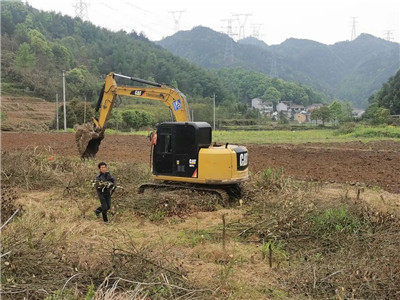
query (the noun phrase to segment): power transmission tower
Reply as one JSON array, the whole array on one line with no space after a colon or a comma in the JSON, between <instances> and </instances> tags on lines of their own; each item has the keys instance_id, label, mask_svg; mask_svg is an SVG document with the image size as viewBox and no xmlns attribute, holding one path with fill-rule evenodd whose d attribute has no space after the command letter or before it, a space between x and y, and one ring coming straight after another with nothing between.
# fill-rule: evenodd
<instances>
[{"instance_id":1,"label":"power transmission tower","mask_svg":"<svg viewBox=\"0 0 400 300\"><path fill-rule=\"evenodd\" d=\"M232 22L237 20L235 19L224 19L221 21L225 21L227 22L227 26L222 28L226 28L226 32L223 33L226 33L230 38L231 39L227 39L225 46L224 57L224 61L230 64L231 62L232 64L234 56L233 52L233 48L234 40L237 35L237 34L233 32Z\"/></svg>"},{"instance_id":2,"label":"power transmission tower","mask_svg":"<svg viewBox=\"0 0 400 300\"><path fill-rule=\"evenodd\" d=\"M276 57L274 49L271 53L271 58L270 75L273 77L277 77L277 64Z\"/></svg>"},{"instance_id":3,"label":"power transmission tower","mask_svg":"<svg viewBox=\"0 0 400 300\"><path fill-rule=\"evenodd\" d=\"M252 34L251 36L258 39L260 38L260 32L261 26L264 24L251 24L252 28Z\"/></svg>"},{"instance_id":4,"label":"power transmission tower","mask_svg":"<svg viewBox=\"0 0 400 300\"><path fill-rule=\"evenodd\" d=\"M179 11L169 11L170 15L171 13L174 21L174 32L178 32L180 29L180 28L179 24L182 13L186 11L181 10Z\"/></svg>"},{"instance_id":5,"label":"power transmission tower","mask_svg":"<svg viewBox=\"0 0 400 300\"><path fill-rule=\"evenodd\" d=\"M233 29L232 24L233 21L236 21L236 19L223 19L220 21L227 22L227 26L222 28L226 28L226 29L225 33L229 36L234 39L235 38L233 37L238 35L235 33L233 33Z\"/></svg>"},{"instance_id":6,"label":"power transmission tower","mask_svg":"<svg viewBox=\"0 0 400 300\"><path fill-rule=\"evenodd\" d=\"M232 15L236 17L239 24L239 33L238 38L239 40L245 38L245 27L247 20L248 16L250 16L253 14L234 14Z\"/></svg>"},{"instance_id":7,"label":"power transmission tower","mask_svg":"<svg viewBox=\"0 0 400 300\"><path fill-rule=\"evenodd\" d=\"M225 46L224 57L224 61L230 64L233 62L234 58L234 54L233 47L234 43L233 39L227 39Z\"/></svg>"},{"instance_id":8,"label":"power transmission tower","mask_svg":"<svg viewBox=\"0 0 400 300\"><path fill-rule=\"evenodd\" d=\"M351 17L352 19L352 27L351 36L351 40L354 40L357 36L356 31L357 17Z\"/></svg>"},{"instance_id":9,"label":"power transmission tower","mask_svg":"<svg viewBox=\"0 0 400 300\"><path fill-rule=\"evenodd\" d=\"M392 38L393 33L392 30L389 30L385 31L385 38L388 42L389 41L393 40L393 36Z\"/></svg>"},{"instance_id":10,"label":"power transmission tower","mask_svg":"<svg viewBox=\"0 0 400 300\"><path fill-rule=\"evenodd\" d=\"M74 5L75 11L75 15L81 19L82 20L88 20L88 2L87 2L83 0L77 0Z\"/></svg>"}]
</instances>

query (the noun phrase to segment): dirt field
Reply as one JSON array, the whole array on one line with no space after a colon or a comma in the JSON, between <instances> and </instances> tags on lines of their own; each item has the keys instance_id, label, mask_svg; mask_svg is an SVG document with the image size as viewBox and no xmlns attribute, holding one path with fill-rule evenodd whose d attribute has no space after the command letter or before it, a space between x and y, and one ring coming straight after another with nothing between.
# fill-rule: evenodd
<instances>
[{"instance_id":1,"label":"dirt field","mask_svg":"<svg viewBox=\"0 0 400 300\"><path fill-rule=\"evenodd\" d=\"M5 113L7 117L2 123L2 130L12 130L35 131L47 131L49 126L54 120L56 112L56 103L51 103L39 98L21 97L15 97L5 96L1 98L1 110ZM61 101L59 105L62 105Z\"/></svg>"},{"instance_id":2,"label":"dirt field","mask_svg":"<svg viewBox=\"0 0 400 300\"><path fill-rule=\"evenodd\" d=\"M313 144L291 145L287 144L251 145L245 145L249 148L250 171L254 173L261 171L269 167L276 168L283 168L284 174L297 179L305 180L356 184L361 183L370 186L378 186L390 192L400 193L400 142L390 141L364 143L358 142L327 144ZM19 150L51 153L56 156L79 156L74 141L74 135L70 133L58 133L2 132L2 151L10 151ZM98 160L112 161L121 160L139 163L148 163L150 158L149 154L150 146L147 138L143 136L123 135L107 135L102 143L97 156Z\"/></svg>"}]
</instances>

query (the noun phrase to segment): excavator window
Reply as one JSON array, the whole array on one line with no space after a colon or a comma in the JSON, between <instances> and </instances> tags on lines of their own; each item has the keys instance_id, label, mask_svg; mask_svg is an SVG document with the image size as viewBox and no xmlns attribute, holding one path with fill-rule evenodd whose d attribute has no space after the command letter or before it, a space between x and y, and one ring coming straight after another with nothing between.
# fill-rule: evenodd
<instances>
[{"instance_id":1,"label":"excavator window","mask_svg":"<svg viewBox=\"0 0 400 300\"><path fill-rule=\"evenodd\" d=\"M193 151L196 147L196 129L192 126L177 126L176 129L176 136L175 134L176 142L176 154L187 154Z\"/></svg>"},{"instance_id":2,"label":"excavator window","mask_svg":"<svg viewBox=\"0 0 400 300\"><path fill-rule=\"evenodd\" d=\"M153 167L156 174L172 174L173 170L173 142L172 129L173 128L169 127L158 128L157 133L158 137L157 138L157 143L154 148L154 160Z\"/></svg>"},{"instance_id":3,"label":"excavator window","mask_svg":"<svg viewBox=\"0 0 400 300\"><path fill-rule=\"evenodd\" d=\"M157 147L156 145L157 151L157 152L164 153L171 153L172 151L172 135L171 128L164 128L162 132L158 133L157 142Z\"/></svg>"}]
</instances>

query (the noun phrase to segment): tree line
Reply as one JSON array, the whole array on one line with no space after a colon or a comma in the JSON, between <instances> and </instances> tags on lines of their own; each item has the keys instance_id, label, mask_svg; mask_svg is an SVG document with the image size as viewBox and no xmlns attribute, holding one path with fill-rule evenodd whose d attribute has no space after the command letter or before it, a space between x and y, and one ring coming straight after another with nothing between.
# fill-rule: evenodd
<instances>
[{"instance_id":1,"label":"tree line","mask_svg":"<svg viewBox=\"0 0 400 300\"><path fill-rule=\"evenodd\" d=\"M373 124L377 124L390 123L394 120L390 116L400 115L400 69L393 77L389 78L387 82L383 84L380 90L374 95L369 98L369 105L365 113L365 118L369 120Z\"/></svg>"}]
</instances>

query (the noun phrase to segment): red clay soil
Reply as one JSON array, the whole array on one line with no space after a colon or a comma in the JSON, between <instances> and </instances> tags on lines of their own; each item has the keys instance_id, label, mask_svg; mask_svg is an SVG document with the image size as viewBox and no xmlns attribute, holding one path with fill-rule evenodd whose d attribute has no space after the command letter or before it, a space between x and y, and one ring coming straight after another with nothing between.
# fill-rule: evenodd
<instances>
[{"instance_id":1,"label":"red clay soil","mask_svg":"<svg viewBox=\"0 0 400 300\"><path fill-rule=\"evenodd\" d=\"M274 168L283 168L285 175L302 180L354 183L362 183L372 186L378 186L390 192L400 193L400 141L381 141L365 143L358 142L323 144L314 144L310 143L298 145L282 144L246 145L249 151L250 171L254 173L264 170L269 167ZM73 133L58 133L2 132L1 143L2 151L13 151L20 150L38 153L51 153L56 156L79 156ZM138 163L148 163L150 159L150 144L147 137L128 135L106 135L95 160L102 161L124 161Z\"/></svg>"}]
</instances>

